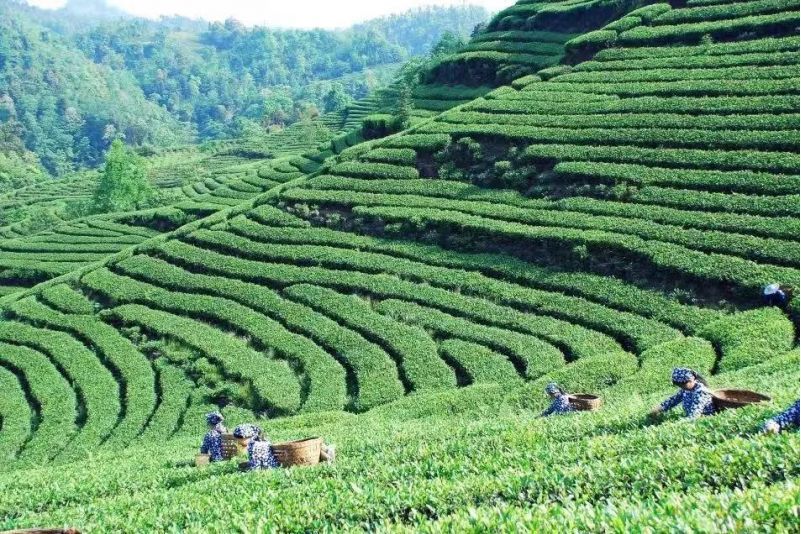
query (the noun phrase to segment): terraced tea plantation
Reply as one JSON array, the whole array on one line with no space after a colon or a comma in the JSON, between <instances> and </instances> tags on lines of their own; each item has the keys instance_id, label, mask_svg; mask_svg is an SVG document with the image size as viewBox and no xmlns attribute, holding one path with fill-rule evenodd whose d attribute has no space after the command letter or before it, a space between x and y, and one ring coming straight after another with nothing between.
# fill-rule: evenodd
<instances>
[{"instance_id":1,"label":"terraced tea plantation","mask_svg":"<svg viewBox=\"0 0 801 534\"><path fill-rule=\"evenodd\" d=\"M324 532L328 531L449 532L790 532L799 527L799 437L797 429L766 436L760 426L799 397L799 17L797 4L776 0L654 3L604 0L544 2L522 1L496 16L466 49L433 65L413 97L423 103L410 130L366 143L342 113L317 150L299 149L268 161L227 160L202 181L183 186L184 197L160 213L125 214L75 221L51 234L0 241L0 261L66 264L38 285L5 282L18 288L0 301L0 529L69 525L89 532ZM221 408L228 426L256 421L274 442L320 435L338 448L336 462L316 467L241 473L235 460L195 469L193 461L205 429L203 413ZM716 388L750 389L771 396L771 401L691 421L676 413L652 420L648 410L675 392L669 374L677 366L694 368ZM602 396L601 410L540 418L549 401L543 390L553 380L570 391ZM791 289L787 308L763 306L762 287L775 282ZM170 210L193 213L196 220L164 225Z\"/></svg>"}]
</instances>

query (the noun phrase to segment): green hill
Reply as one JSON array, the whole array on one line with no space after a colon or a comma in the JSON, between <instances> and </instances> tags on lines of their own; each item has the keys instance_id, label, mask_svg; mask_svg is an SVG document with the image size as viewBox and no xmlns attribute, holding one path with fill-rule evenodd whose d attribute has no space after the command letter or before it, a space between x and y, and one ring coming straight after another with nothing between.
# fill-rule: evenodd
<instances>
[{"instance_id":1,"label":"green hill","mask_svg":"<svg viewBox=\"0 0 801 534\"><path fill-rule=\"evenodd\" d=\"M29 163L6 160L8 138L36 157L51 175L60 177L80 169L97 167L112 139L122 135L128 145L139 147L177 147L193 142L239 137L250 129L297 122L315 109L323 113L337 111L386 83L403 61L427 53L446 31L465 37L488 13L477 6L430 7L372 20L345 30L289 30L245 25L233 19L218 23L174 17L151 20L129 16L104 0L70 2L58 10L37 9L20 0L0 0L0 163L0 192L5 192L8 171L14 171L14 182L24 180Z\"/></svg>"},{"instance_id":2,"label":"green hill","mask_svg":"<svg viewBox=\"0 0 801 534\"><path fill-rule=\"evenodd\" d=\"M789 531L798 527L799 445L797 430L770 437L759 433L761 422L798 398L799 182L799 10L784 0L725 2L706 0L647 5L601 0L534 3L524 0L499 15L468 46L429 72L429 88L469 100L437 115L420 114L410 130L368 142L344 126L349 113L324 119L345 131L316 150L259 164L222 159L228 181L217 180L210 159L199 163L211 177L182 190L189 198L169 209L215 213L150 239L131 219L74 222L76 239L44 237L39 251L112 255L5 299L0 327L0 529L65 524L91 531L556 531ZM221 408L229 426L256 419L274 441L318 435L337 445L338 461L322 467L240 474L234 461L199 469L190 466L203 432L203 412ZM711 388L747 388L771 395L770 402L687 422L673 415L657 422L645 418L648 409L674 392L669 379L674 366L689 366L708 377ZM554 380L570 391L598 393L605 402L600 411L543 419L544 385ZM521 61L501 43L489 57L480 43L517 42L539 51L544 32L561 34L551 62ZM796 295L786 310L761 306L761 287L774 281L791 287ZM119 244L138 227L127 248Z\"/></svg>"}]
</instances>

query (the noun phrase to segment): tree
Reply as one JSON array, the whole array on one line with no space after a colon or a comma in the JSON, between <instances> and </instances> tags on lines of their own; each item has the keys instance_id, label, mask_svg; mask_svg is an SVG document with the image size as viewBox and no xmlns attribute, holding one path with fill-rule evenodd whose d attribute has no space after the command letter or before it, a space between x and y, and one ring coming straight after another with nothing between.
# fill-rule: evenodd
<instances>
[{"instance_id":1,"label":"tree","mask_svg":"<svg viewBox=\"0 0 801 534\"><path fill-rule=\"evenodd\" d=\"M466 43L463 38L449 31L445 31L438 42L433 48L430 54L433 58L437 58L454 53L464 47Z\"/></svg>"},{"instance_id":2,"label":"tree","mask_svg":"<svg viewBox=\"0 0 801 534\"><path fill-rule=\"evenodd\" d=\"M121 140L116 139L112 143L106 156L105 167L93 197L94 210L99 213L122 211L140 208L153 198L154 191L145 174L141 159L134 153L126 148Z\"/></svg>"},{"instance_id":3,"label":"tree","mask_svg":"<svg viewBox=\"0 0 801 534\"><path fill-rule=\"evenodd\" d=\"M402 83L399 93L395 113L395 120L394 129L397 131L401 131L410 127L413 108L412 87L409 83Z\"/></svg>"},{"instance_id":4,"label":"tree","mask_svg":"<svg viewBox=\"0 0 801 534\"><path fill-rule=\"evenodd\" d=\"M324 99L324 106L325 112L338 112L346 108L351 102L351 98L340 83L334 83Z\"/></svg>"}]
</instances>

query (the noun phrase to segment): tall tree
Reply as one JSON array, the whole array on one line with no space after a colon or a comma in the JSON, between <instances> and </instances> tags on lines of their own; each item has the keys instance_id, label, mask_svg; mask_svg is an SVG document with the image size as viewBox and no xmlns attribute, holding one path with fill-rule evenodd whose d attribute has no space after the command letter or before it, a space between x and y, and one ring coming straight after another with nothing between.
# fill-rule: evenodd
<instances>
[{"instance_id":1,"label":"tall tree","mask_svg":"<svg viewBox=\"0 0 801 534\"><path fill-rule=\"evenodd\" d=\"M140 208L153 198L154 191L145 174L141 158L131 151L127 149L121 140L117 139L112 142L105 161L105 168L94 194L93 203L94 210L101 213L130 210Z\"/></svg>"},{"instance_id":2,"label":"tall tree","mask_svg":"<svg viewBox=\"0 0 801 534\"><path fill-rule=\"evenodd\" d=\"M345 90L342 84L338 83L334 83L329 91L324 98L324 108L325 112L337 112L343 110L351 103L352 99Z\"/></svg>"}]
</instances>

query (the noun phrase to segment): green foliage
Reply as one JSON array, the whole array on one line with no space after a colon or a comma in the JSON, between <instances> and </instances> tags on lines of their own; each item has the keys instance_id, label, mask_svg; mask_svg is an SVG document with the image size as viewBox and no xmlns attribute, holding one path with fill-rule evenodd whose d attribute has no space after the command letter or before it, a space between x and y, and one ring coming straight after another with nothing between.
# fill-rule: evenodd
<instances>
[{"instance_id":1,"label":"green foliage","mask_svg":"<svg viewBox=\"0 0 801 534\"><path fill-rule=\"evenodd\" d=\"M787 153L777 152L765 152L753 150L731 151L700 149L681 149L607 146L592 146L545 144L534 144L525 149L525 155L534 159L578 161L613 162L641 164L656 167L676 167L709 169L713 172L729 170L748 171L765 171L790 175L799 173L799 160Z\"/></svg>"},{"instance_id":2,"label":"green foliage","mask_svg":"<svg viewBox=\"0 0 801 534\"><path fill-rule=\"evenodd\" d=\"M78 403L76 392L54 364L45 354L24 346L0 343L0 362L24 378L31 395L37 404L39 421L34 433L17 459L24 464L51 459L64 447L66 441L73 437L76 432L76 420L78 413ZM26 421L26 435L30 428L29 422Z\"/></svg>"},{"instance_id":3,"label":"green foliage","mask_svg":"<svg viewBox=\"0 0 801 534\"><path fill-rule=\"evenodd\" d=\"M143 208L153 195L153 190L145 175L141 159L132 152L126 149L122 142L118 139L113 142L106 156L105 168L95 191L93 199L93 208L100 213L105 213L117 211L127 211Z\"/></svg>"},{"instance_id":4,"label":"green foliage","mask_svg":"<svg viewBox=\"0 0 801 534\"><path fill-rule=\"evenodd\" d=\"M383 163L387 163L408 166L413 166L416 164L417 154L413 149L404 149L400 148L396 149L386 148L380 148L378 149L372 150L363 156L365 160Z\"/></svg>"},{"instance_id":5,"label":"green foliage","mask_svg":"<svg viewBox=\"0 0 801 534\"><path fill-rule=\"evenodd\" d=\"M163 441L166 437L170 437L181 426L181 420L189 403L192 385L181 370L171 365L162 359L158 359L153 363L158 377L158 389L161 393L160 402L153 414L146 428L139 438L142 443L146 443L154 441Z\"/></svg>"},{"instance_id":6,"label":"green foliage","mask_svg":"<svg viewBox=\"0 0 801 534\"><path fill-rule=\"evenodd\" d=\"M71 332L91 346L105 365L113 372L120 382L120 399L124 408L124 414L119 421L115 421L115 428L105 442L109 444L126 445L143 430L156 404L155 381L151 367L146 358L126 339L114 328L99 321L95 316L79 315L67 315L54 311L32 299L25 299L15 303L8 308L12 314L21 319L44 325L49 328Z\"/></svg>"},{"instance_id":7,"label":"green foliage","mask_svg":"<svg viewBox=\"0 0 801 534\"><path fill-rule=\"evenodd\" d=\"M588 144L605 138L608 143L621 144L633 144L650 147L668 144L681 148L698 148L707 147L725 149L742 149L755 148L767 151L787 152L798 143L799 132L789 131L735 131L729 132L694 129L681 130L661 129L657 128L647 129L632 128L628 129L610 130L599 128L589 128L581 130L527 126L500 125L483 123L455 124L439 122L422 125L419 130L425 133L443 133L447 132L459 137L494 137L516 142L525 142L534 144L547 143L567 143Z\"/></svg>"},{"instance_id":8,"label":"green foliage","mask_svg":"<svg viewBox=\"0 0 801 534\"><path fill-rule=\"evenodd\" d=\"M670 378L672 370L677 367L684 367L692 369L706 377L710 376L715 366L717 356L711 343L699 338L692 337L678 339L657 345L643 352L640 356L641 363L639 369L633 374L622 379L614 388L618 391L630 394L643 394L664 389L666 383Z\"/></svg>"},{"instance_id":9,"label":"green foliage","mask_svg":"<svg viewBox=\"0 0 801 534\"><path fill-rule=\"evenodd\" d=\"M400 321L422 327L443 337L451 337L480 344L501 354L506 356L525 378L534 379L564 364L564 356L556 347L533 336L525 335L498 328L488 327L455 317L435 309L420 306L415 304L389 299L380 303L376 309ZM456 361L463 362L460 357L444 348ZM506 382L498 378L498 382Z\"/></svg>"},{"instance_id":10,"label":"green foliage","mask_svg":"<svg viewBox=\"0 0 801 534\"><path fill-rule=\"evenodd\" d=\"M184 318L158 309L151 309L139 304L125 304L113 310L113 315L126 324L141 326L158 334L175 338L193 347L221 367L226 377L242 380L251 384L255 392L257 408L263 408L274 414L292 413L298 409L300 402L300 388L296 377L286 362L271 358L254 350L243 340L229 336L196 320ZM158 301L170 311L194 311L194 316L211 316L221 320L230 320L228 301L208 297L204 298L191 305L189 295L173 294L116 275L106 270L96 270L83 277L84 282L95 291L101 291L109 297L120 303L143 302L155 308Z\"/></svg>"},{"instance_id":11,"label":"green foliage","mask_svg":"<svg viewBox=\"0 0 801 534\"><path fill-rule=\"evenodd\" d=\"M6 461L12 459L25 442L28 436L32 415L19 382L13 373L0 366L0 383L3 393L0 397L0 414L3 424L3 432L0 436L0 456Z\"/></svg>"},{"instance_id":12,"label":"green foliage","mask_svg":"<svg viewBox=\"0 0 801 534\"><path fill-rule=\"evenodd\" d=\"M778 308L764 308L736 315L707 325L698 335L710 340L723 352L719 367L720 371L730 371L764 362L777 352L789 350L794 345L795 331L793 325Z\"/></svg>"},{"instance_id":13,"label":"green foliage","mask_svg":"<svg viewBox=\"0 0 801 534\"><path fill-rule=\"evenodd\" d=\"M487 217L431 208L415 208L359 206L353 209L354 213L393 222L413 220L419 225L435 228L442 224L452 228L459 228L461 232L475 233L481 236L493 236L516 239L523 239L531 243L551 242L555 246L582 244L599 247L599 249L625 251L650 263L655 267L691 276L701 281L719 282L725 280L732 282L743 292L752 292L774 278L785 284L796 284L797 272L795 268L757 264L748 260L725 255L707 254L690 250L682 246L661 242L643 240L638 237L595 230L577 230L566 228L553 228L533 226L497 220Z\"/></svg>"},{"instance_id":14,"label":"green foliage","mask_svg":"<svg viewBox=\"0 0 801 534\"><path fill-rule=\"evenodd\" d=\"M41 298L46 304L63 313L85 315L92 314L95 310L93 304L86 297L72 289L67 284L57 284L44 289L41 293Z\"/></svg>"},{"instance_id":15,"label":"green foliage","mask_svg":"<svg viewBox=\"0 0 801 534\"><path fill-rule=\"evenodd\" d=\"M452 364L457 370L457 374L465 374L470 384L491 383L499 383L512 384L519 379L514 367L505 357L481 345L456 339L447 339L441 345L441 350L444 358Z\"/></svg>"},{"instance_id":16,"label":"green foliage","mask_svg":"<svg viewBox=\"0 0 801 534\"><path fill-rule=\"evenodd\" d=\"M690 8L686 9L667 11L653 20L654 25L678 24L725 19L741 18L756 15L762 15L770 13L795 10L797 4L788 0L760 0L751 2L739 3L732 5L722 5Z\"/></svg>"},{"instance_id":17,"label":"green foliage","mask_svg":"<svg viewBox=\"0 0 801 534\"><path fill-rule=\"evenodd\" d=\"M279 353L305 372L304 386L306 388L303 411L340 410L346 403L345 371L341 365L317 344L303 336L291 333L280 325L285 325L293 331L313 331L315 324L325 320L323 316L305 307L280 298L272 291L260 286L207 275L198 277L160 260L139 255L119 263L117 268L126 275L149 281L162 283L167 287L207 292L241 303L242 307L235 306L241 317L230 323L244 329L265 345L274 347ZM248 311L244 305L264 315L260 316ZM270 317L279 322L270 321L265 317ZM221 319L231 315L219 315Z\"/></svg>"},{"instance_id":18,"label":"green foliage","mask_svg":"<svg viewBox=\"0 0 801 534\"><path fill-rule=\"evenodd\" d=\"M422 263L467 271L476 271L510 280L523 281L527 286L580 296L592 301L604 303L614 308L633 311L639 315L655 318L684 330L693 331L712 320L720 318L720 314L712 310L681 305L652 291L646 291L610 277L597 276L586 273L552 271L505 255L495 254L470 254L444 250L439 247L407 242L373 238L317 228L307 231L284 228L271 228L239 221L235 229L237 234L256 240L270 242L326 245L381 253L402 258L415 260ZM430 182L433 186L442 187L443 182Z\"/></svg>"},{"instance_id":19,"label":"green foliage","mask_svg":"<svg viewBox=\"0 0 801 534\"><path fill-rule=\"evenodd\" d=\"M349 271L310 267L303 268L278 264L264 264L256 261L233 258L211 251L172 242L160 250L172 260L202 266L230 276L236 275L255 282L288 284L307 283L372 294L378 297L409 300L427 305L433 303L445 311L454 310L459 314L496 326L519 329L566 346L576 356L618 351L621 346L608 336L581 326L543 314L531 317L524 313L518 313L483 298L463 296L444 289L400 280L396 276L369 275L353 270L355 261L347 261L349 257L358 260L358 255L341 253L340 265L352 265ZM397 274L398 269L417 272L426 267L418 263L397 261L389 263L382 256L365 257L363 262L373 265L372 271L385 272L389 264ZM431 268L430 273L439 273L438 285L452 289L462 287L465 273L456 270ZM561 309L566 301L553 302L556 294L523 291L521 297L531 304ZM577 301L574 312L585 315L588 321L596 321L592 314L600 308ZM499 293L490 289L484 291L484 295L496 300ZM216 247L223 247L224 240L216 239ZM490 282L478 276L477 287L483 282ZM261 247L263 259L269 247ZM298 254L293 254L293 261L299 264ZM516 301L514 294L509 294L510 302ZM232 243L232 239L228 237L225 242Z\"/></svg>"},{"instance_id":20,"label":"green foliage","mask_svg":"<svg viewBox=\"0 0 801 534\"><path fill-rule=\"evenodd\" d=\"M403 129L401 126L400 121L397 117L389 114L372 114L362 118L362 135L365 140L378 139L395 133Z\"/></svg>"},{"instance_id":21,"label":"green foliage","mask_svg":"<svg viewBox=\"0 0 801 534\"><path fill-rule=\"evenodd\" d=\"M722 64L737 60L743 54L770 52L781 58L785 52L794 52L798 50L799 40L797 36L783 37L724 42L701 46L640 47L628 48L615 48L601 51L591 61L583 63L582 66L593 65L598 61L636 60L640 59L649 60L659 58L688 58L692 56L716 56ZM659 6L665 4L655 4L642 9Z\"/></svg>"},{"instance_id":22,"label":"green foliage","mask_svg":"<svg viewBox=\"0 0 801 534\"><path fill-rule=\"evenodd\" d=\"M0 321L0 341L10 344L26 346L46 354L55 364L71 384L80 400L82 413L78 435L69 442L69 446L56 453L56 459L60 462L72 461L84 457L107 438L116 424L121 410L121 406L119 385L109 370L105 368L95 354L79 341L67 334L54 330L33 327L22 323L7 321ZM42 451L48 454L56 451Z\"/></svg>"},{"instance_id":23,"label":"green foliage","mask_svg":"<svg viewBox=\"0 0 801 534\"><path fill-rule=\"evenodd\" d=\"M583 94L579 100L571 95L536 90L536 88L545 88L544 84L533 84L519 94L508 95L490 100L479 100L467 106L464 110L500 113L541 114L566 116L577 115L631 113L657 113L674 114L679 113L691 107L695 113L701 116L705 115L748 114L757 109L770 113L780 114L797 112L798 108L792 97L781 95L746 97L734 97L702 98L674 96L670 98L635 96L631 98L611 98L605 95L597 95Z\"/></svg>"},{"instance_id":24,"label":"green foliage","mask_svg":"<svg viewBox=\"0 0 801 534\"><path fill-rule=\"evenodd\" d=\"M46 179L46 172L41 166L38 160L32 153L28 152L19 153L3 150L0 154L0 194L15 189L31 185Z\"/></svg>"},{"instance_id":25,"label":"green foliage","mask_svg":"<svg viewBox=\"0 0 801 534\"><path fill-rule=\"evenodd\" d=\"M358 331L368 338L377 342L396 358L402 377L415 392L456 386L453 373L438 357L436 345L422 329L408 327L386 318L371 310L369 304L355 296L345 296L331 290L310 285L303 284L290 287L286 291L287 295L314 308L341 322L350 328Z\"/></svg>"},{"instance_id":26,"label":"green foliage","mask_svg":"<svg viewBox=\"0 0 801 534\"><path fill-rule=\"evenodd\" d=\"M796 432L761 437L761 423L798 396L797 295L786 309L756 308L764 283L780 282L798 292L797 15L786 0L721 3L690 0L687 8L629 0L593 0L586 2L519 3L491 21L466 48L447 36L432 62L414 61L401 76L411 87L414 125L407 131L365 143L359 125L387 126L402 84L318 119L319 99L338 109L354 87L339 76L352 59L361 67L383 59L382 35L348 34L341 43L362 54L334 46L328 32L273 32L228 21L208 28L204 42L183 46L202 29L177 19L183 39L147 39L160 24L122 22L85 37L99 62L138 72L150 62L160 65L152 99L188 121L205 121L203 136L241 130L249 140L153 155L150 179L183 197L163 208L87 217L31 237L18 234L32 206L63 218L67 201L86 199L96 178L90 175L15 191L0 198L0 211L14 213L0 229L0 294L5 294L0 329L0 529L66 524L99 531L245 530L250 531L703 531L792 530L797 524L799 445ZM337 463L309 469L240 474L234 461L199 469L189 466L203 431L203 412L222 408L228 425L256 421L273 442L318 435L337 446ZM691 421L646 421L647 410L674 392L669 371L679 365L704 373L712 388L742 388L766 393L774 401ZM601 410L555 418L537 418L549 401L542 388L549 382L603 398ZM536 72L538 62L561 63L565 41L590 42L598 31L615 33L617 42L588 61ZM305 90L300 103L293 88L269 89L282 79L299 80L312 70L335 74ZM17 289L105 258L104 267L93 266L16 299ZM280 72L282 54L258 54L280 45L298 51L296 72ZM282 132L261 136L258 113L266 123L304 119ZM185 51L178 74L163 50ZM256 87L264 90L245 113L238 108ZM235 77L217 60L223 56L238 61ZM145 240L212 213L168 236ZM175 89L188 71L198 84ZM197 55L210 48L202 70L194 69ZM14 109L0 99L0 116Z\"/></svg>"},{"instance_id":27,"label":"green foliage","mask_svg":"<svg viewBox=\"0 0 801 534\"><path fill-rule=\"evenodd\" d=\"M398 64L412 56L425 54L448 29L457 41L487 16L483 9L474 7L430 8L369 21L345 31L249 29L234 20L209 24L183 19L152 21L135 18L90 20L69 15L52 18L51 13L9 5L0 8L3 18L1 48L4 60L0 67L6 78L0 89L1 146L7 138L22 149L13 153L4 150L0 162L0 190L10 183L25 185L42 172L36 157L51 174L62 175L78 167L97 167L110 142L120 134L131 146L174 146L193 141L234 137L263 126L282 125L302 121L310 108L339 113L354 99L365 98L380 83L387 82Z\"/></svg>"},{"instance_id":28,"label":"green foliage","mask_svg":"<svg viewBox=\"0 0 801 534\"><path fill-rule=\"evenodd\" d=\"M294 192L285 194L285 198L309 202L342 204L352 206L405 206L411 208L434 208L513 222L518 222L537 227L559 227L606 231L636 236L682 245L691 249L725 253L747 259L762 260L778 265L794 266L797 262L798 252L795 243L762 237L753 237L709 230L704 231L685 229L644 220L635 221L631 219L615 218L619 213L612 209L605 210L612 216L591 216L586 213L557 210L524 209L503 205L463 200L449 200L408 195L380 195L338 192Z\"/></svg>"},{"instance_id":29,"label":"green foliage","mask_svg":"<svg viewBox=\"0 0 801 534\"><path fill-rule=\"evenodd\" d=\"M772 36L780 35L792 29L797 25L798 15L794 6L781 13L735 18L727 20L714 20L672 25L662 25L650 27L643 26L621 33L619 37L620 44L633 45L648 43L652 45L659 44L694 44L705 35L709 35L717 39L729 39L747 31L757 35ZM670 15L671 18L679 15ZM669 12L665 17L674 12Z\"/></svg>"},{"instance_id":30,"label":"green foliage","mask_svg":"<svg viewBox=\"0 0 801 534\"><path fill-rule=\"evenodd\" d=\"M406 167L392 164L380 163L371 163L346 162L335 165L331 170L332 173L345 176L356 176L369 179L371 178L408 179L412 179L419 178L419 172L413 167Z\"/></svg>"},{"instance_id":31,"label":"green foliage","mask_svg":"<svg viewBox=\"0 0 801 534\"><path fill-rule=\"evenodd\" d=\"M569 41L565 44L565 48L572 52L580 51L587 54L609 47L614 44L618 34L613 30L598 30L584 34Z\"/></svg>"}]
</instances>

